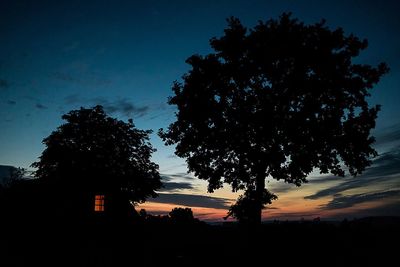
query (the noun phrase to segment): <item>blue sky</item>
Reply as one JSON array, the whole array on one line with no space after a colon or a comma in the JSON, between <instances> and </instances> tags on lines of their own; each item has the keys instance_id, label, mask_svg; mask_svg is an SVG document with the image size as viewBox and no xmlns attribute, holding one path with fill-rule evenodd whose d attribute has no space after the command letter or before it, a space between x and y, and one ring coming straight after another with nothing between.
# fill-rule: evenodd
<instances>
[{"instance_id":1,"label":"blue sky","mask_svg":"<svg viewBox=\"0 0 400 267\"><path fill-rule=\"evenodd\" d=\"M375 132L378 138L376 148L383 155L388 152L396 160L400 123L400 92L399 87L400 29L399 4L395 1L250 1L213 1L0 1L0 164L27 167L37 159L43 149L41 140L62 123L61 115L72 109L102 104L111 115L126 120L132 116L138 128L158 130L174 120L174 109L166 104L173 80L178 80L189 69L184 60L193 54L205 54L211 52L208 42L211 37L222 35L228 16L236 16L248 27L254 26L258 21L277 17L283 12L292 11L294 16L307 23L313 23L325 18L330 28L343 27L346 33L352 33L369 41L369 46L357 60L374 65L383 61L392 69L373 90L370 104L382 104ZM173 156L173 148L164 146L156 135L152 135L151 141L158 150L153 159L160 165L160 171L170 183L175 183L174 192L169 191L169 197L178 194L179 201L171 201L162 196L159 202L195 206L197 195L199 203L206 198L219 209L223 203L230 203L237 195L229 193L229 187L212 195L206 193L205 183L187 175L184 161ZM387 189L349 192L347 187L345 194L341 191L324 195L325 205L330 208L339 206L328 201L360 201L384 199ZM317 200L319 191L336 187L344 182L335 180L332 185L317 183L296 191L296 196L304 201L312 201L312 194ZM276 205L288 207L296 198L283 189ZM390 180L397 190L399 186L398 179L391 176ZM398 193L388 192L389 199L400 198ZM278 192L286 185L274 185ZM154 212L163 210L152 205ZM297 216L293 209L287 212ZM217 212L208 210L202 213ZM211 207L203 204L203 208Z\"/></svg>"}]
</instances>

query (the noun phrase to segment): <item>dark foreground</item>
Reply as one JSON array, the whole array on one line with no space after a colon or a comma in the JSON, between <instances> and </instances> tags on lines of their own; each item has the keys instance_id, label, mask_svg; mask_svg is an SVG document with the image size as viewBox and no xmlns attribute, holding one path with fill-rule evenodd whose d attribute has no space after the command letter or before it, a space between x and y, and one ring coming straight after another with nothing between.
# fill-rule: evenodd
<instances>
[{"instance_id":1,"label":"dark foreground","mask_svg":"<svg viewBox=\"0 0 400 267\"><path fill-rule=\"evenodd\" d=\"M274 223L266 224L257 229L232 225L212 226L201 223L181 224L143 222L139 223L103 222L81 224L59 223L24 224L20 222L12 225L3 225L0 247L0 266L269 266L273 265L286 266L397 266L400 257L398 248L399 238L399 220L395 218L374 219L335 224L320 222Z\"/></svg>"}]
</instances>

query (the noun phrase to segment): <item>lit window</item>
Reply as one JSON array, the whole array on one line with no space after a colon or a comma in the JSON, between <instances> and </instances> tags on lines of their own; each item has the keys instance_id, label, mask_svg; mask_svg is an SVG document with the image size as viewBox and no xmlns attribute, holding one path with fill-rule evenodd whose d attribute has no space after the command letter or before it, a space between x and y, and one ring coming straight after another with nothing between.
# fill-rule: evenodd
<instances>
[{"instance_id":1,"label":"lit window","mask_svg":"<svg viewBox=\"0 0 400 267\"><path fill-rule=\"evenodd\" d=\"M95 195L95 203L94 210L97 212L103 212L104 210L104 195Z\"/></svg>"}]
</instances>

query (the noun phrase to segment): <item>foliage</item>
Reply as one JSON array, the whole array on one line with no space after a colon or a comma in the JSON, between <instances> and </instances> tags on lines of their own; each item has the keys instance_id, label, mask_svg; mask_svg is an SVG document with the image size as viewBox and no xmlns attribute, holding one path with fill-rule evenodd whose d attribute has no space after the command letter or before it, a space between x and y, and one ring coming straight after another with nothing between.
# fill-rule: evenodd
<instances>
[{"instance_id":1,"label":"foliage","mask_svg":"<svg viewBox=\"0 0 400 267\"><path fill-rule=\"evenodd\" d=\"M156 215L148 214L146 210L142 208L139 212L139 215L142 220L148 223L157 225L174 225L176 224L181 226L184 225L189 225L202 223L199 219L195 218L191 209L192 208L186 208L176 207L171 210L168 215Z\"/></svg>"},{"instance_id":2,"label":"foliage","mask_svg":"<svg viewBox=\"0 0 400 267\"><path fill-rule=\"evenodd\" d=\"M148 215L146 210L144 209L140 209L139 214L139 215L142 219L146 219L146 218Z\"/></svg>"},{"instance_id":3,"label":"foliage","mask_svg":"<svg viewBox=\"0 0 400 267\"><path fill-rule=\"evenodd\" d=\"M244 195L240 195L236 203L231 206L226 217L224 217L225 220L230 217L236 218L240 223L250 224L257 223L253 220L258 217L255 215L262 209L264 208L266 204L271 204L273 200L277 200L277 196L265 189L264 190L262 201L258 201L256 192L251 189L247 189Z\"/></svg>"},{"instance_id":4,"label":"foliage","mask_svg":"<svg viewBox=\"0 0 400 267\"><path fill-rule=\"evenodd\" d=\"M17 183L23 179L27 172L28 171L24 168L18 167L10 167L8 177L5 177L4 185L1 185L0 183L0 186L5 186L3 187L8 188L10 187L14 184Z\"/></svg>"},{"instance_id":5,"label":"foliage","mask_svg":"<svg viewBox=\"0 0 400 267\"><path fill-rule=\"evenodd\" d=\"M374 140L369 131L374 127L380 106L369 106L367 99L373 87L389 69L383 62L376 67L355 63L354 59L367 47L367 42L352 35L345 35L343 29L330 30L323 22L307 25L283 13L278 20L260 21L253 29L247 30L237 18L229 18L223 37L211 39L210 43L215 52L205 56L193 55L186 60L192 69L183 76L183 82L174 82L173 89L174 95L169 100L169 104L177 107L176 120L166 130L160 129L159 134L167 145L176 145L175 154L186 159L189 171L208 182L208 191L212 192L222 186L223 182L231 184L233 191L244 189L254 190L257 202L262 203L266 177L300 185L307 182L307 176L316 168L323 172L344 177L346 170L355 177L371 164L371 157L378 155L372 147ZM238 201L245 201L246 196Z\"/></svg>"},{"instance_id":6,"label":"foliage","mask_svg":"<svg viewBox=\"0 0 400 267\"><path fill-rule=\"evenodd\" d=\"M83 108L71 111L61 117L66 121L42 141L46 147L39 160L31 165L38 170L34 173L39 179L60 184L69 188L79 188L86 190L97 186L124 193L132 202L142 202L150 196L156 196L155 190L161 187L160 178L157 165L151 161L151 154L155 151L149 142L149 135L151 131L138 130L131 119L127 122L108 117L100 105L89 109Z\"/></svg>"},{"instance_id":7,"label":"foliage","mask_svg":"<svg viewBox=\"0 0 400 267\"><path fill-rule=\"evenodd\" d=\"M189 208L173 208L169 215L172 221L184 223L185 222L190 222L194 221L194 218L192 210Z\"/></svg>"}]
</instances>

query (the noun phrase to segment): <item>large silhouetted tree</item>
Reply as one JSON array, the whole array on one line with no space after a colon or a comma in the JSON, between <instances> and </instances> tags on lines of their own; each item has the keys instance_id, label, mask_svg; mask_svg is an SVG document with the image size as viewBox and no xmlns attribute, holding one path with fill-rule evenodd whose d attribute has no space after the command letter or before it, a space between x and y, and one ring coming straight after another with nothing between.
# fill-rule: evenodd
<instances>
[{"instance_id":1,"label":"large silhouetted tree","mask_svg":"<svg viewBox=\"0 0 400 267\"><path fill-rule=\"evenodd\" d=\"M93 108L74 110L62 116L66 122L60 126L46 138L42 141L46 147L39 160L31 165L37 169L35 175L43 181L48 181L56 185L60 185L71 191L71 197L77 188L82 192L89 191L100 187L115 192L119 192L132 202L142 202L151 196L156 196L155 190L161 187L158 165L151 161L151 154L155 151L149 142L149 135L151 131L138 130L131 120L125 122L108 116L100 105Z\"/></svg>"},{"instance_id":2,"label":"large silhouetted tree","mask_svg":"<svg viewBox=\"0 0 400 267\"><path fill-rule=\"evenodd\" d=\"M176 120L165 132L162 128L159 133L167 145L176 145L176 155L186 159L189 170L202 179L208 180L210 192L221 187L224 182L231 184L234 191L242 189L247 191L231 209L232 216L239 210L251 221L260 222L262 207L276 197L265 189L265 178L270 177L300 186L315 167L322 173L330 173L340 176L345 175L346 169L352 175L360 174L371 162L370 158L378 154L371 146L374 140L369 131L374 128L379 106L369 106L367 99L371 89L389 69L382 63L375 67L355 62L354 58L367 47L367 42L352 35L345 35L342 29L331 30L322 22L308 26L285 13L276 20L260 21L253 29L247 30L237 18L229 18L223 37L210 39L210 43L215 52L205 56L193 55L185 61L191 65L191 70L183 76L183 83L175 82L173 88L175 95L169 99L169 104L177 107ZM245 206L253 208L243 213Z\"/></svg>"}]
</instances>

